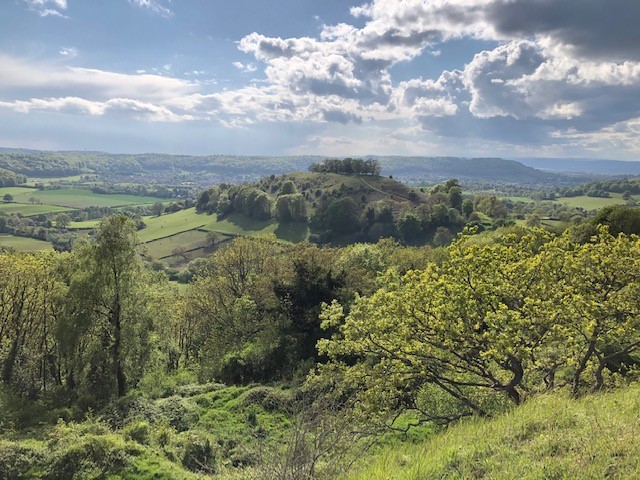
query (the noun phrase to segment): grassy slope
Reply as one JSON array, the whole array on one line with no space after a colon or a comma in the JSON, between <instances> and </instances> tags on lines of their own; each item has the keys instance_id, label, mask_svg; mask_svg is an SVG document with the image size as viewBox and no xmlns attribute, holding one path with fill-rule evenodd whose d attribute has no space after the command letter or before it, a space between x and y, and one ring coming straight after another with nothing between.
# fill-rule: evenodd
<instances>
[{"instance_id":1,"label":"grassy slope","mask_svg":"<svg viewBox=\"0 0 640 480\"><path fill-rule=\"evenodd\" d=\"M148 242L198 228L210 222L210 217L204 214L197 214L194 208L183 210L174 213L163 215L159 217L145 217L146 228L137 233L141 242Z\"/></svg>"},{"instance_id":2,"label":"grassy slope","mask_svg":"<svg viewBox=\"0 0 640 480\"><path fill-rule=\"evenodd\" d=\"M384 448L352 475L350 479L389 479L406 480L434 478L481 478L502 479L575 478L588 479L611 478L640 478L640 386L637 385L612 392L589 396L577 401L560 394L544 395L533 399L521 407L491 420L475 419L463 422L439 434L422 444L408 444Z\"/></svg>"},{"instance_id":3,"label":"grassy slope","mask_svg":"<svg viewBox=\"0 0 640 480\"><path fill-rule=\"evenodd\" d=\"M227 215L224 219L218 220L215 214L208 216L210 220L202 229L206 231L213 231L228 235L239 236L237 235L256 237L271 235L275 235L278 239L289 242L300 242L306 240L309 234L308 226L305 224L294 223L290 224L279 224L274 220L261 221L250 218L238 213Z\"/></svg>"}]
</instances>

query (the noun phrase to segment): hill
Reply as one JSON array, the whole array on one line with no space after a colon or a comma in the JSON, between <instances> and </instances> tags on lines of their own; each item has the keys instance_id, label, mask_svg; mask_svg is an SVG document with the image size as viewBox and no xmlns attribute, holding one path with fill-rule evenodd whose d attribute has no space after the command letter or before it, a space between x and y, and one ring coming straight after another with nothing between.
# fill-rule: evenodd
<instances>
[{"instance_id":1,"label":"hill","mask_svg":"<svg viewBox=\"0 0 640 480\"><path fill-rule=\"evenodd\" d=\"M522 164L537 169L554 172L577 172L607 175L640 175L640 162L636 161L626 161L599 159L586 159L578 158L574 159L560 158L517 158L516 160Z\"/></svg>"},{"instance_id":2,"label":"hill","mask_svg":"<svg viewBox=\"0 0 640 480\"><path fill-rule=\"evenodd\" d=\"M196 203L196 211L217 215L218 221L233 215L242 215L257 223L274 220L281 226L289 224L307 224L311 232L310 240L317 243L347 243L355 241L375 241L383 237L396 236L408 241L430 239L440 226L458 230L465 222L462 216L462 192L455 179L429 190L413 188L393 179L373 174L362 175L315 171L291 173L279 176L272 175L252 184L215 186L201 193ZM348 160L333 160L332 162L348 162Z\"/></svg>"},{"instance_id":3,"label":"hill","mask_svg":"<svg viewBox=\"0 0 640 480\"><path fill-rule=\"evenodd\" d=\"M0 148L0 167L22 175L39 178L63 177L84 174L98 174L104 179L117 182L129 181L179 184L191 182L201 186L224 182L254 181L272 174L279 175L289 171L306 171L311 164L319 162L325 158L317 155L282 156L251 156L217 155L198 156L151 153L135 154L114 154L101 152L65 151L56 152ZM465 182L504 182L528 185L573 185L593 179L593 175L579 175L575 169L571 175L538 170L535 165L526 165L519 161L496 158L473 158L416 156L412 157L371 155L365 158L379 161L382 168L382 173L409 183L436 183L452 177ZM607 175L606 168L595 173ZM627 166L632 162L618 162ZM538 168L546 168L543 164Z\"/></svg>"},{"instance_id":4,"label":"hill","mask_svg":"<svg viewBox=\"0 0 640 480\"><path fill-rule=\"evenodd\" d=\"M390 446L376 452L368 464L359 468L350 478L368 480L385 479L408 480L430 478L483 478L500 479L575 478L590 479L613 478L640 478L640 438L637 434L639 386L635 385L622 390L589 396L576 401L558 393L539 396L508 413L490 420L476 419L462 422L436 435L422 443Z\"/></svg>"}]
</instances>

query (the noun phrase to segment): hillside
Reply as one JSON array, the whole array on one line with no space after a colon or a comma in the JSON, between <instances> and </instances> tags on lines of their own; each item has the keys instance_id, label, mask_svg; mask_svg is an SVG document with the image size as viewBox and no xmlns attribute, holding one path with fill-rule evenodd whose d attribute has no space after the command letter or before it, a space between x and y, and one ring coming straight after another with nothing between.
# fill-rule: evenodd
<instances>
[{"instance_id":1,"label":"hillside","mask_svg":"<svg viewBox=\"0 0 640 480\"><path fill-rule=\"evenodd\" d=\"M624 389L586 397L576 401L558 393L539 396L510 412L490 420L474 419L453 426L423 443L395 445L376 451L367 464L356 470L350 479L375 480L392 479L399 480L414 480L430 478L479 478L502 479L575 478L590 479L613 478L640 478L640 438L637 434L639 385Z\"/></svg>"},{"instance_id":2,"label":"hillside","mask_svg":"<svg viewBox=\"0 0 640 480\"><path fill-rule=\"evenodd\" d=\"M202 185L209 183L253 181L265 176L282 174L291 171L306 171L310 165L325 158L317 155L284 156L186 155L174 155L153 153L133 154L113 154L101 152L62 151L58 152L0 148L0 167L29 177L46 178L86 174L96 174L114 181L151 181L176 184L190 182ZM547 184L572 185L594 179L592 174L584 175L577 174L580 170L573 170L571 175L542 171L517 161L498 158L473 158L417 156L413 157L369 155L365 158L379 161L383 175L393 177L409 183L438 182L453 177L465 182L501 182L529 185L543 185ZM601 175L610 173L601 169L597 173ZM618 162L627 166L632 166L632 162ZM540 168L547 168L541 164Z\"/></svg>"},{"instance_id":3,"label":"hillside","mask_svg":"<svg viewBox=\"0 0 640 480\"><path fill-rule=\"evenodd\" d=\"M574 159L560 158L517 158L516 161L533 168L547 171L558 172L579 172L606 175L640 175L640 162L636 161L626 161L599 159L586 159L578 158Z\"/></svg>"},{"instance_id":4,"label":"hillside","mask_svg":"<svg viewBox=\"0 0 640 480\"><path fill-rule=\"evenodd\" d=\"M196 201L196 211L216 214L218 220L240 215L256 223L256 230L264 228L263 222L274 221L281 226L290 224L307 225L310 232L309 240L316 243L328 243L341 244L357 241L376 241L380 238L394 236L410 242L418 241L423 243L434 236L438 228L448 228L447 235L461 228L465 221L462 215L462 191L456 180L451 180L430 190L413 188L393 179L371 174L364 175L327 172L297 172L278 176L272 175L252 184L214 186L202 192ZM340 163L348 160L334 160Z\"/></svg>"}]
</instances>

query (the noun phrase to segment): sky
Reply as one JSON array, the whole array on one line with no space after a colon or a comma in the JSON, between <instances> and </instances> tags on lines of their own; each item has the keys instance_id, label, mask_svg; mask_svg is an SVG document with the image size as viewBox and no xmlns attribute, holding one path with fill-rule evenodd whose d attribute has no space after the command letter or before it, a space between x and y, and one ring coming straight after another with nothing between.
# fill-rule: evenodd
<instances>
[{"instance_id":1,"label":"sky","mask_svg":"<svg viewBox=\"0 0 640 480\"><path fill-rule=\"evenodd\" d=\"M368 3L350 0L1 0L0 19L0 146L55 150L94 150L125 153L158 152L181 154L292 155L388 155L532 157L583 157L640 160L640 0L373 0Z\"/></svg>"}]
</instances>

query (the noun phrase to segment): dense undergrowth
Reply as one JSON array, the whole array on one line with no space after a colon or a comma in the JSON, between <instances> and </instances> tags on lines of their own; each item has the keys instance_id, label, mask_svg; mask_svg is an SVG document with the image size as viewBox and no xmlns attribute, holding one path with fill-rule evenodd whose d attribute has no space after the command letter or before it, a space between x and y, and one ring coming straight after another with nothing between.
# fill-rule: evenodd
<instances>
[{"instance_id":1,"label":"dense undergrowth","mask_svg":"<svg viewBox=\"0 0 640 480\"><path fill-rule=\"evenodd\" d=\"M3 434L0 443L0 479L52 479L71 478L94 479L186 479L217 475L228 478L241 472L248 476L265 451L270 451L283 442L290 426L291 392L275 387L256 386L228 387L217 384L198 385L192 384L166 390L159 396L137 392L115 401L99 412L91 413L82 421L66 421L61 419L54 425L46 424L51 414L41 410L42 418L33 417L38 405L16 405L4 411ZM28 417L31 422L20 424Z\"/></svg>"}]
</instances>

